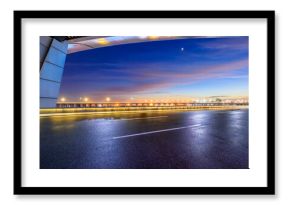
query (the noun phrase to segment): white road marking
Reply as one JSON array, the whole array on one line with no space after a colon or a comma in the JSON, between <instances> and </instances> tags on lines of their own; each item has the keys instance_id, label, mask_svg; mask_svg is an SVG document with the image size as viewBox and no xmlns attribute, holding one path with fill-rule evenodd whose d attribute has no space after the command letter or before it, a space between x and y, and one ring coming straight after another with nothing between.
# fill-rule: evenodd
<instances>
[{"instance_id":1,"label":"white road marking","mask_svg":"<svg viewBox=\"0 0 290 205\"><path fill-rule=\"evenodd\" d=\"M127 138L130 137L144 135L157 133L170 131L189 128L196 127L198 127L202 124L195 124L197 125L193 125L181 127L167 129L152 131L146 132L133 134L121 136L113 137L113 139Z\"/></svg>"},{"instance_id":2,"label":"white road marking","mask_svg":"<svg viewBox=\"0 0 290 205\"><path fill-rule=\"evenodd\" d=\"M119 120L126 121L130 120L134 120L149 119L160 118L169 117L167 116L154 116L156 117L151 117L137 118L129 118L117 119L111 119L115 121L116 120L116 121Z\"/></svg>"}]
</instances>

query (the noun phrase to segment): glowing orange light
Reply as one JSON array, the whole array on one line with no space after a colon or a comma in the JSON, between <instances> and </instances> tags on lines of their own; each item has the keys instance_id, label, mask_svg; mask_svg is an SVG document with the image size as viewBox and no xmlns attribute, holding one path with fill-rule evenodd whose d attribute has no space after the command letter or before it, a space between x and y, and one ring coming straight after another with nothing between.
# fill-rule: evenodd
<instances>
[{"instance_id":1,"label":"glowing orange light","mask_svg":"<svg viewBox=\"0 0 290 205\"><path fill-rule=\"evenodd\" d=\"M101 45L107 45L111 42L108 41L104 38L99 38L98 40L97 38L97 43Z\"/></svg>"},{"instance_id":2,"label":"glowing orange light","mask_svg":"<svg viewBox=\"0 0 290 205\"><path fill-rule=\"evenodd\" d=\"M158 36L148 36L148 39L152 40L156 40L160 37Z\"/></svg>"},{"instance_id":3,"label":"glowing orange light","mask_svg":"<svg viewBox=\"0 0 290 205\"><path fill-rule=\"evenodd\" d=\"M64 97L60 99L62 101L60 102L65 102L66 100Z\"/></svg>"},{"instance_id":4,"label":"glowing orange light","mask_svg":"<svg viewBox=\"0 0 290 205\"><path fill-rule=\"evenodd\" d=\"M87 102L88 100L88 98L84 98L84 101Z\"/></svg>"}]
</instances>

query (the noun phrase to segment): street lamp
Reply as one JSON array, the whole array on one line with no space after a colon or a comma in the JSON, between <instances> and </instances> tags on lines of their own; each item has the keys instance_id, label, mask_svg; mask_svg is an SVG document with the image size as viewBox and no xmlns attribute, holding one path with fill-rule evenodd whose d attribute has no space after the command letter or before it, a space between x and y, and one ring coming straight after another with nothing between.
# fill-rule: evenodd
<instances>
[{"instance_id":1,"label":"street lamp","mask_svg":"<svg viewBox=\"0 0 290 205\"><path fill-rule=\"evenodd\" d=\"M88 100L87 96L86 98L85 96L84 101L87 102Z\"/></svg>"},{"instance_id":2,"label":"street lamp","mask_svg":"<svg viewBox=\"0 0 290 205\"><path fill-rule=\"evenodd\" d=\"M67 100L63 97L59 100L61 100L61 102L65 102Z\"/></svg>"},{"instance_id":3,"label":"street lamp","mask_svg":"<svg viewBox=\"0 0 290 205\"><path fill-rule=\"evenodd\" d=\"M106 100L108 102L111 100L110 97L107 97Z\"/></svg>"}]
</instances>

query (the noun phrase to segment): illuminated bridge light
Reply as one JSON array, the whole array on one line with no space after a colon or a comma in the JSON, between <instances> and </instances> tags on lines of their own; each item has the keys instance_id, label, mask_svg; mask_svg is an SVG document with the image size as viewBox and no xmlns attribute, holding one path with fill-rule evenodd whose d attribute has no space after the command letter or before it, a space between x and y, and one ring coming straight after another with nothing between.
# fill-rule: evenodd
<instances>
[{"instance_id":1,"label":"illuminated bridge light","mask_svg":"<svg viewBox=\"0 0 290 205\"><path fill-rule=\"evenodd\" d=\"M246 105L247 107L248 103L247 102L243 103L239 102L222 103L218 102L218 103L214 102L202 103L204 102L196 103L177 102L173 103L160 103L162 102L154 103L141 103L135 102L129 103L125 102L121 103L117 102L112 103L104 102L85 102L85 99L81 102L65 102L60 100L57 104L57 107L62 108L96 108L103 109L101 108L111 107L111 108L115 107L116 109L120 109L120 107L149 107L155 107L151 109L153 109L157 107L167 107L187 109L188 108L193 108L196 106L205 106L210 108L211 107L212 109L217 107L218 106L225 106Z\"/></svg>"},{"instance_id":2,"label":"illuminated bridge light","mask_svg":"<svg viewBox=\"0 0 290 205\"><path fill-rule=\"evenodd\" d=\"M98 40L97 38L97 43L101 45L106 45L110 44L110 42L104 38L99 38Z\"/></svg>"},{"instance_id":3,"label":"illuminated bridge light","mask_svg":"<svg viewBox=\"0 0 290 205\"><path fill-rule=\"evenodd\" d=\"M159 36L148 36L148 39L152 40L156 40L159 39Z\"/></svg>"}]
</instances>

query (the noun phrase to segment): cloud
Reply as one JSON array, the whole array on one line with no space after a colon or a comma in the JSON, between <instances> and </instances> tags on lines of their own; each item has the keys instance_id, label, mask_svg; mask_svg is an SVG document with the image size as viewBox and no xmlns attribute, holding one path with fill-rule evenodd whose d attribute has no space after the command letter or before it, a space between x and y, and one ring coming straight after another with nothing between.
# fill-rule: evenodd
<instances>
[{"instance_id":1,"label":"cloud","mask_svg":"<svg viewBox=\"0 0 290 205\"><path fill-rule=\"evenodd\" d=\"M184 66L179 69L178 70L177 68L175 72L168 72L164 71L160 72L155 72L144 74L153 77L164 77L182 79L205 79L210 78L216 75L217 74L221 74L226 75L226 72L230 72L232 71L239 70L245 67L248 67L248 60L246 59L242 59L244 60L240 60L232 62L217 65L205 66L201 66L193 68L190 66ZM177 72L181 70L184 71L189 71L187 72Z\"/></svg>"},{"instance_id":2,"label":"cloud","mask_svg":"<svg viewBox=\"0 0 290 205\"><path fill-rule=\"evenodd\" d=\"M231 50L241 50L248 49L248 37L246 36L232 36L234 37L222 38L217 38L209 40L209 41L197 43L201 48L208 49L219 49L224 51Z\"/></svg>"},{"instance_id":3,"label":"cloud","mask_svg":"<svg viewBox=\"0 0 290 205\"><path fill-rule=\"evenodd\" d=\"M124 75L120 76L119 80L120 84L115 85L116 82L108 82L99 89L94 92L89 93L95 95L105 95L109 94L111 95L134 94L138 94L148 92L160 91L160 90L172 88L176 86L193 84L205 80L213 79L238 78L244 78L248 76L244 74L240 76L234 72L248 67L248 62L247 58L242 60L236 61L228 63L221 64L214 66L201 66L197 69L190 69L190 66L188 66L188 72L177 72L180 70L178 69L174 72L167 72L163 68L162 70L154 69L156 65L146 66L146 69L140 69L133 71L135 69L131 69L131 73L128 76ZM119 76L111 76L116 78L117 80ZM124 79L127 83L122 82ZM124 70L124 72L128 72L128 70ZM140 70L145 71L140 73ZM182 70L187 70L183 68ZM152 67L151 69L148 67Z\"/></svg>"}]
</instances>

